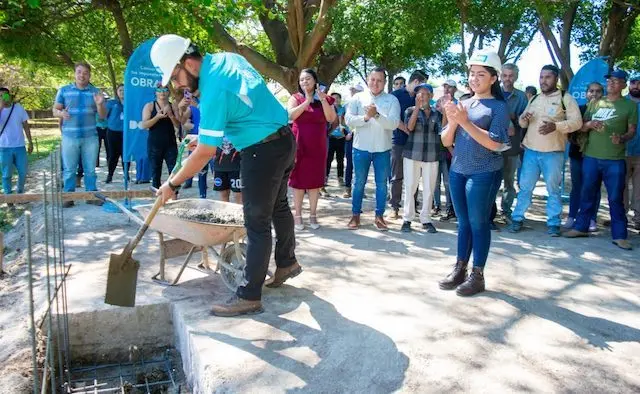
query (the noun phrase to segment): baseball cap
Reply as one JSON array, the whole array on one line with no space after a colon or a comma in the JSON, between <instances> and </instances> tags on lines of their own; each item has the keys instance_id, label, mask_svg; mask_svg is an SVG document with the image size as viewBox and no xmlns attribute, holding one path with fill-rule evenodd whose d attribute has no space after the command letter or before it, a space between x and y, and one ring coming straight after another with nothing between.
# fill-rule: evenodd
<instances>
[{"instance_id":1,"label":"baseball cap","mask_svg":"<svg viewBox=\"0 0 640 394\"><path fill-rule=\"evenodd\" d=\"M640 73L636 72L634 72L630 75L629 80L630 81L640 81Z\"/></svg>"},{"instance_id":2,"label":"baseball cap","mask_svg":"<svg viewBox=\"0 0 640 394\"><path fill-rule=\"evenodd\" d=\"M467 67L469 68L474 65L486 66L493 68L497 73L500 77L502 66L502 62L500 58L496 52L488 51L477 51L467 62Z\"/></svg>"},{"instance_id":3,"label":"baseball cap","mask_svg":"<svg viewBox=\"0 0 640 394\"><path fill-rule=\"evenodd\" d=\"M430 84L424 83L419 85L414 88L414 93L416 93L420 90L419 89L423 88L429 90L432 94L433 92L433 88Z\"/></svg>"},{"instance_id":4,"label":"baseball cap","mask_svg":"<svg viewBox=\"0 0 640 394\"><path fill-rule=\"evenodd\" d=\"M457 87L457 83L453 80L451 79L449 79L445 81L444 84L452 87Z\"/></svg>"},{"instance_id":5,"label":"baseball cap","mask_svg":"<svg viewBox=\"0 0 640 394\"><path fill-rule=\"evenodd\" d=\"M363 92L364 90L363 86L359 83L355 84L357 85L352 86L353 89L358 92Z\"/></svg>"},{"instance_id":6,"label":"baseball cap","mask_svg":"<svg viewBox=\"0 0 640 394\"><path fill-rule=\"evenodd\" d=\"M605 76L606 79L613 78L611 77L622 79L626 81L627 81L629 76L627 72L621 69L616 69L611 72Z\"/></svg>"}]
</instances>

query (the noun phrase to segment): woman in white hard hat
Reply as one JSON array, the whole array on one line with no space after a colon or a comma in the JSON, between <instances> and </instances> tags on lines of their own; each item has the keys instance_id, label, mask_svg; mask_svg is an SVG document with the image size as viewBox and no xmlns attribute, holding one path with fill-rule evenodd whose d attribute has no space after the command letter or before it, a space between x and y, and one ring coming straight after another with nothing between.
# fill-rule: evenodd
<instances>
[{"instance_id":1,"label":"woman in white hard hat","mask_svg":"<svg viewBox=\"0 0 640 394\"><path fill-rule=\"evenodd\" d=\"M162 75L162 84L167 85L171 81L174 88L187 89L191 92L200 91L200 105L201 117L197 146L181 170L160 187L158 193L166 201L174 197L179 185L199 172L215 153L216 147L221 145L225 136L240 152L244 216L248 242L244 274L245 284L238 287L235 295L221 303L213 303L212 313L219 316L234 316L244 314L258 313L262 311L261 294L267 271L272 247L271 222L275 230L277 240L275 250L276 272L266 285L270 287L280 287L287 279L297 276L302 270L296 259L294 225L287 197L287 181L294 164L295 140L288 125L288 112L273 95L260 75L242 56L230 53L221 53L201 55L189 39L174 35L165 35L158 38L151 48L150 57L154 65Z\"/></svg>"},{"instance_id":2,"label":"woman in white hard hat","mask_svg":"<svg viewBox=\"0 0 640 394\"><path fill-rule=\"evenodd\" d=\"M502 66L500 59L494 51L475 54L467 64L469 69L469 84L474 93L470 99L456 104L450 101L444 105L448 123L442 133L442 141L445 147L455 146L450 173L450 189L454 207L458 220L458 238L457 261L452 272L444 279L439 282L440 288L446 290L456 289L458 296L469 296L485 291L484 268L488 255L491 241L490 218L491 209L502 179L503 160L500 152L508 147L509 112L500 87L499 76ZM473 266L470 274L467 278L467 265L473 253Z\"/></svg>"}]
</instances>

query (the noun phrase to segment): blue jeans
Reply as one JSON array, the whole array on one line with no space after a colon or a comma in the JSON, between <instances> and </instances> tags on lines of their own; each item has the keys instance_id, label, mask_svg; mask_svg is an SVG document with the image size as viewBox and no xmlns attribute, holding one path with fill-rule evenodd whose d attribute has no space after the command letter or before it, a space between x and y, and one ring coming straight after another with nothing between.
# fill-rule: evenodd
<instances>
[{"instance_id":1,"label":"blue jeans","mask_svg":"<svg viewBox=\"0 0 640 394\"><path fill-rule=\"evenodd\" d=\"M601 187L601 183L604 182L607 192L610 209L612 238L615 240L623 239L627 239L627 219L623 201L623 197L625 185L626 169L626 160L610 160L598 159L590 157L584 157L582 167L582 176L583 182L580 208L574 228L579 231L587 232L590 220L597 208L596 199Z\"/></svg>"},{"instance_id":2,"label":"blue jeans","mask_svg":"<svg viewBox=\"0 0 640 394\"><path fill-rule=\"evenodd\" d=\"M457 259L468 263L473 251L473 267L485 267L491 241L490 216L492 207L495 201L502 178L502 170L497 171L466 175L451 171L449 176L451 196L458 221L458 236Z\"/></svg>"},{"instance_id":3,"label":"blue jeans","mask_svg":"<svg viewBox=\"0 0 640 394\"><path fill-rule=\"evenodd\" d=\"M346 163L344 183L346 188L351 188L353 173L353 140L348 140L350 141L345 141L345 151Z\"/></svg>"},{"instance_id":4,"label":"blue jeans","mask_svg":"<svg viewBox=\"0 0 640 394\"><path fill-rule=\"evenodd\" d=\"M376 188L376 208L375 212L376 216L383 216L385 209L388 186L387 182L390 175L390 151L370 153L353 148L353 162L355 173L355 183L353 191L352 210L353 215L360 215L362 211L362 202L370 166L373 163Z\"/></svg>"},{"instance_id":5,"label":"blue jeans","mask_svg":"<svg viewBox=\"0 0 640 394\"><path fill-rule=\"evenodd\" d=\"M444 159L439 160L438 173L436 180L436 184L434 192L434 200L433 207L439 209L440 209L441 205L441 184L444 183L446 203L446 211L450 212L452 208L451 195L450 197L449 172L451 161L452 160Z\"/></svg>"},{"instance_id":6,"label":"blue jeans","mask_svg":"<svg viewBox=\"0 0 640 394\"><path fill-rule=\"evenodd\" d=\"M97 191L96 180L95 165L99 150L99 140L97 135L79 138L69 137L62 135L62 154L64 170L63 169L64 187L64 192L75 192L76 178L76 173L80 159L82 159L82 165L84 169L85 191Z\"/></svg>"},{"instance_id":7,"label":"blue jeans","mask_svg":"<svg viewBox=\"0 0 640 394\"><path fill-rule=\"evenodd\" d=\"M210 160L198 174L198 180L199 196L204 199L207 198L207 178L210 167L212 172L214 171L214 164L213 160ZM185 181L185 187L192 187L193 178L190 178ZM189 151L189 156L191 153Z\"/></svg>"},{"instance_id":8,"label":"blue jeans","mask_svg":"<svg viewBox=\"0 0 640 394\"><path fill-rule=\"evenodd\" d=\"M512 214L512 220L520 222L524 220L524 214L531 205L533 192L541 173L544 179L548 194L547 207L547 226L560 226L562 209L561 192L562 168L564 164L564 152L540 152L526 148L525 151L522 165L520 183L520 190L518 194L516 206Z\"/></svg>"},{"instance_id":9,"label":"blue jeans","mask_svg":"<svg viewBox=\"0 0 640 394\"><path fill-rule=\"evenodd\" d=\"M570 158L570 168L572 188L570 195L569 212L568 216L573 219L577 218L581 202L581 195L583 184L582 171L583 159ZM595 222L597 216L598 209L601 201L601 192L598 188L596 200L596 204L592 218Z\"/></svg>"},{"instance_id":10,"label":"blue jeans","mask_svg":"<svg viewBox=\"0 0 640 394\"><path fill-rule=\"evenodd\" d=\"M12 180L13 168L16 168L18 175L17 193L24 193L24 189L27 172L27 164L28 162L26 149L23 145L22 147L6 148L0 148L0 165L2 176L2 185L4 194L11 194L12 190Z\"/></svg>"}]
</instances>

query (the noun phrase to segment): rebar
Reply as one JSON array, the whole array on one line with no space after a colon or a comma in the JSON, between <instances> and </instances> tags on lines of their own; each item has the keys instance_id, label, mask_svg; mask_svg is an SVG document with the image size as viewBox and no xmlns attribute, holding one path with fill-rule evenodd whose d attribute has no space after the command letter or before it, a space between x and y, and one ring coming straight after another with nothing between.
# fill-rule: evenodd
<instances>
[{"instance_id":1,"label":"rebar","mask_svg":"<svg viewBox=\"0 0 640 394\"><path fill-rule=\"evenodd\" d=\"M33 390L34 394L37 394L39 385L38 381L37 355L36 338L35 321L34 308L33 285L32 252L31 225L31 211L25 211L25 234L27 245L27 257L26 255L28 270L28 279L29 283L28 287L29 293L30 323L30 330L32 350L33 384Z\"/></svg>"},{"instance_id":2,"label":"rebar","mask_svg":"<svg viewBox=\"0 0 640 394\"><path fill-rule=\"evenodd\" d=\"M59 241L57 236L58 230L57 232L58 225L55 214L56 196L56 178L54 166L54 156L50 154L50 172L51 176L50 193L51 201L49 205L49 210L45 205L45 215L49 215L48 211L50 211L51 216L52 230L53 264L54 270L54 287L56 291L54 295L55 303L55 310L56 342L59 379L60 383L64 382L64 374L61 333L62 329L60 322L60 313L58 291L58 257Z\"/></svg>"},{"instance_id":3,"label":"rebar","mask_svg":"<svg viewBox=\"0 0 640 394\"><path fill-rule=\"evenodd\" d=\"M43 173L43 198L44 220L45 224L44 228L45 236L45 253L47 285L47 299L49 300L47 324L47 335L46 348L49 358L45 357L45 372L47 367L53 370L49 373L50 377L52 391L56 388L55 372L53 369L55 365L54 354L50 351L52 330L51 311L51 286L49 246L49 224L47 212L47 206L48 202L47 195L48 191L47 184L47 177L46 173ZM46 387L43 380L43 391Z\"/></svg>"}]
</instances>

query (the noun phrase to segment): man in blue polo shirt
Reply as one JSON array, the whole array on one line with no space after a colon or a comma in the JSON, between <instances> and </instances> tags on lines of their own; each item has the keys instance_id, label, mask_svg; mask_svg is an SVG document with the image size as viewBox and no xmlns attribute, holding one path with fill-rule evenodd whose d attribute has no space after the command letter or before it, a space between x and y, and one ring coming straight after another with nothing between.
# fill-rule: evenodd
<instances>
[{"instance_id":1,"label":"man in blue polo shirt","mask_svg":"<svg viewBox=\"0 0 640 394\"><path fill-rule=\"evenodd\" d=\"M62 147L63 173L64 183L63 188L65 192L75 192L76 182L75 176L81 157L84 170L85 186L86 191L97 191L95 165L99 150L99 142L96 127L96 112L101 118L105 118L107 114L104 97L100 90L90 84L91 68L87 63L82 62L75 65L75 82L71 84L61 87L57 93L53 110L53 116L62 119ZM74 205L73 201L65 201L63 207L70 207ZM101 201L94 201L88 200L88 204L100 205Z\"/></svg>"},{"instance_id":2,"label":"man in blue polo shirt","mask_svg":"<svg viewBox=\"0 0 640 394\"><path fill-rule=\"evenodd\" d=\"M265 285L269 287L280 287L287 279L297 276L302 270L296 259L295 250L294 224L287 197L287 182L294 163L296 144L288 124L288 115L286 110L273 95L260 75L242 56L230 53L207 54L203 57L189 39L174 35L165 35L158 38L151 49L151 60L162 76L162 84L173 83L174 87L200 93L201 119L197 146L181 170L161 186L158 193L166 201L174 197L179 185L199 172L215 153L225 137L241 152L241 177L243 184L243 209L248 242L244 275L244 284L239 286L234 296L222 303L215 303L212 307L212 313L218 316L232 316L262 312L261 294L269 263L272 246L271 225L272 221L277 240L275 249L276 273Z\"/></svg>"},{"instance_id":3,"label":"man in blue polo shirt","mask_svg":"<svg viewBox=\"0 0 640 394\"><path fill-rule=\"evenodd\" d=\"M415 88L419 85L427 82L428 76L420 70L417 70L412 73L406 86L390 93L398 99L400 106L400 114L401 120L398 128L393 131L391 158L391 195L390 204L394 211L395 218L399 218L399 210L402 197L403 173L403 152L408 136L405 132L405 111L410 107L415 106Z\"/></svg>"}]
</instances>

